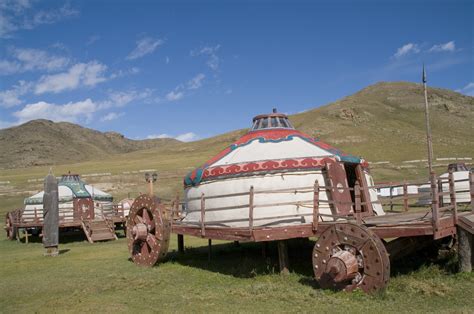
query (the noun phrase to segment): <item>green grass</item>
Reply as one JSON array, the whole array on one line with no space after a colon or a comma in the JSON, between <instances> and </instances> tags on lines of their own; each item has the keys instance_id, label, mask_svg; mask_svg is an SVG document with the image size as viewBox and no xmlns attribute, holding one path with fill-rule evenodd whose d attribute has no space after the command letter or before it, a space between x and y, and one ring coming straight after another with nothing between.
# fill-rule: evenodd
<instances>
[{"instance_id":1,"label":"green grass","mask_svg":"<svg viewBox=\"0 0 474 314\"><path fill-rule=\"evenodd\" d=\"M18 312L226 312L365 312L369 310L375 312L471 312L474 307L472 293L474 286L474 274L453 274L448 260L422 264L409 262L392 270L392 276L388 290L373 297L360 292L350 293L338 293L319 289L312 278L311 251L313 242L295 241L290 243L291 274L281 276L277 271L277 254L275 245L271 245L266 260L261 255L260 244L248 243L237 247L232 243L216 242L213 248L212 260L208 263L207 240L185 237L186 252L182 255L176 253L176 241L173 235L168 259L151 269L139 267L129 261L125 238L110 242L90 244L79 238L74 242L60 243L61 254L55 258L42 257L43 249L40 243L25 244L6 240L3 235L0 241L0 312L9 313ZM69 240L63 236L63 242Z\"/></svg>"}]
</instances>

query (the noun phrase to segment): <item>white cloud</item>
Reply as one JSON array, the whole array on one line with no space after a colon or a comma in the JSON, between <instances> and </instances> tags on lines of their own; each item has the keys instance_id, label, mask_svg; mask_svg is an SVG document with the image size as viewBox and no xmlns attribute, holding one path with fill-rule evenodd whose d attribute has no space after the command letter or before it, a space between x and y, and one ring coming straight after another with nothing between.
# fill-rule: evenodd
<instances>
[{"instance_id":1,"label":"white cloud","mask_svg":"<svg viewBox=\"0 0 474 314\"><path fill-rule=\"evenodd\" d=\"M137 41L136 44L137 45L133 51L125 58L128 60L132 60L143 57L144 56L154 52L158 47L164 43L164 41L160 39L155 39L150 37L146 37Z\"/></svg>"},{"instance_id":2,"label":"white cloud","mask_svg":"<svg viewBox=\"0 0 474 314\"><path fill-rule=\"evenodd\" d=\"M393 57L398 58L410 54L415 54L420 52L420 50L417 44L411 43L409 43L397 49L397 51L394 55Z\"/></svg>"},{"instance_id":3,"label":"white cloud","mask_svg":"<svg viewBox=\"0 0 474 314\"><path fill-rule=\"evenodd\" d=\"M42 76L35 87L35 94L42 94L47 92L58 93L65 90L72 90L82 86L92 87L108 79L103 75L107 68L108 67L96 61L92 61L87 63L79 63L74 65L66 72L52 75Z\"/></svg>"},{"instance_id":4,"label":"white cloud","mask_svg":"<svg viewBox=\"0 0 474 314\"><path fill-rule=\"evenodd\" d=\"M37 70L53 71L62 69L69 63L69 59L65 57L50 54L43 50L27 48L10 48L9 51L12 56L15 60L12 61L8 60L0 60L0 75L5 75Z\"/></svg>"},{"instance_id":5,"label":"white cloud","mask_svg":"<svg viewBox=\"0 0 474 314\"><path fill-rule=\"evenodd\" d=\"M196 134L192 132L188 132L188 133L181 134L176 136L172 136L165 133L163 134L155 134L149 135L145 138L149 139L166 138L172 138L176 139L180 141L186 142L195 141L201 138Z\"/></svg>"},{"instance_id":6,"label":"white cloud","mask_svg":"<svg viewBox=\"0 0 474 314\"><path fill-rule=\"evenodd\" d=\"M474 96L474 82L470 82L464 87L460 89L458 89L455 91L469 96Z\"/></svg>"},{"instance_id":7,"label":"white cloud","mask_svg":"<svg viewBox=\"0 0 474 314\"><path fill-rule=\"evenodd\" d=\"M455 43L454 41L449 41L449 42L442 44L434 45L427 51L432 52L453 52L456 50Z\"/></svg>"},{"instance_id":8,"label":"white cloud","mask_svg":"<svg viewBox=\"0 0 474 314\"><path fill-rule=\"evenodd\" d=\"M19 81L18 84L13 86L10 90L0 91L0 107L4 107L7 108L11 107L16 106L22 103L20 97L24 95L30 91L32 87L32 84L28 82L23 81Z\"/></svg>"},{"instance_id":9,"label":"white cloud","mask_svg":"<svg viewBox=\"0 0 474 314\"><path fill-rule=\"evenodd\" d=\"M122 112L118 113L114 112L111 112L107 114L100 119L102 122L111 121L119 118L123 116L125 114Z\"/></svg>"},{"instance_id":10,"label":"white cloud","mask_svg":"<svg viewBox=\"0 0 474 314\"><path fill-rule=\"evenodd\" d=\"M177 89L175 90L170 92L166 95L166 99L169 101L176 101L180 99L184 96L184 93L182 92Z\"/></svg>"},{"instance_id":11,"label":"white cloud","mask_svg":"<svg viewBox=\"0 0 474 314\"><path fill-rule=\"evenodd\" d=\"M145 100L152 96L153 91L150 89L144 89L146 90L138 91L134 90L122 92L123 91L109 91L109 99L108 103L112 106L117 107L122 107L134 101L139 100Z\"/></svg>"},{"instance_id":12,"label":"white cloud","mask_svg":"<svg viewBox=\"0 0 474 314\"><path fill-rule=\"evenodd\" d=\"M187 142L194 141L200 138L196 135L196 134L192 132L188 132L177 136L174 138L180 141Z\"/></svg>"},{"instance_id":13,"label":"white cloud","mask_svg":"<svg viewBox=\"0 0 474 314\"><path fill-rule=\"evenodd\" d=\"M206 62L207 66L211 68L213 71L217 71L219 69L220 63L220 59L217 53L220 48L220 44L215 46L205 46L199 49L193 50L190 53L191 56L199 56L201 55L208 56L208 58Z\"/></svg>"},{"instance_id":14,"label":"white cloud","mask_svg":"<svg viewBox=\"0 0 474 314\"><path fill-rule=\"evenodd\" d=\"M90 121L94 112L96 112L98 107L89 97L87 100L76 102L72 102L62 105L58 105L42 101L35 103L26 105L23 109L15 112L12 114L18 119L18 123L23 123L32 120L41 118L56 121L78 122L80 120Z\"/></svg>"},{"instance_id":15,"label":"white cloud","mask_svg":"<svg viewBox=\"0 0 474 314\"><path fill-rule=\"evenodd\" d=\"M50 10L41 10L34 12L32 2L27 0L2 0L0 3L0 38L10 38L16 31L24 29L33 29L44 24L52 24L69 17L77 16L79 12L76 9L72 8L67 4L59 8Z\"/></svg>"},{"instance_id":16,"label":"white cloud","mask_svg":"<svg viewBox=\"0 0 474 314\"><path fill-rule=\"evenodd\" d=\"M195 76L195 77L188 81L188 84L187 82L188 89L199 89L202 85L202 81L204 80L205 76L203 73L199 73L199 74Z\"/></svg>"},{"instance_id":17,"label":"white cloud","mask_svg":"<svg viewBox=\"0 0 474 314\"><path fill-rule=\"evenodd\" d=\"M167 56L165 59L165 63L168 64L170 63L170 58Z\"/></svg>"}]
</instances>

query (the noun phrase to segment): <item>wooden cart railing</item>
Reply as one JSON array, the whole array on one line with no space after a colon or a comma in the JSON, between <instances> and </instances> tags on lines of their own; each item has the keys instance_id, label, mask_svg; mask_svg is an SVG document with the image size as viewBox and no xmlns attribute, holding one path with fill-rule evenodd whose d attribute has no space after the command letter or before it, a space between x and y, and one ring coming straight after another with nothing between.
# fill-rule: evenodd
<instances>
[{"instance_id":1,"label":"wooden cart railing","mask_svg":"<svg viewBox=\"0 0 474 314\"><path fill-rule=\"evenodd\" d=\"M320 185L317 180L313 186L295 188L264 190L257 190L252 186L245 192L207 196L203 194L199 197L188 198L187 202L200 200L200 209L187 211L187 213L200 212L200 222L186 222L186 225L194 225L200 228L200 237L206 237L206 228L233 223L248 221L248 230L251 235L256 221L274 219L301 218L306 223L307 216L315 233L318 228L320 221L352 220L359 224L364 223L364 219L375 214L367 208L367 201L362 201L362 187L356 182L354 187L338 188L339 189L346 189L354 193L353 202L349 202L354 211L347 215L337 214L337 207L344 202L333 200L330 196L334 190L333 186ZM471 209L474 213L474 175L470 172L469 179L461 180L455 180L451 171L448 178L437 177L433 174L430 178L430 186L431 204L427 214L431 213L432 234L437 238L446 236L446 232L452 232L452 228L457 222L458 208L456 200L456 193L467 191L456 191L455 184L469 181L471 200ZM368 201L373 204L378 203L390 207L389 213L394 212L393 207L399 203L405 212L414 206L409 202L423 194L408 194L408 185L414 182L406 182L386 185L377 185L364 187L368 190L384 187L392 188L402 186L404 192L402 196L392 196L387 199L382 197L377 201ZM261 194L268 195L277 193L282 194L312 194L312 200L292 202L266 203L254 204L255 195ZM255 214L259 208L281 206L286 205L312 208L312 212L276 216L260 217L256 218ZM223 211L248 208L248 217L233 219L206 221L206 212ZM241 197L248 196L248 203L236 206L206 207L206 200L234 197ZM451 211L452 221L447 225L444 219L442 224L440 223L440 212ZM321 204L327 204L331 208L335 208L331 214L320 213ZM181 204L178 199L173 201L172 212L178 211ZM449 196L450 204L444 204L442 196ZM328 193L328 199L321 199L320 195L323 191ZM448 184L449 191L442 191L443 184ZM447 230L446 225L451 229Z\"/></svg>"}]
</instances>

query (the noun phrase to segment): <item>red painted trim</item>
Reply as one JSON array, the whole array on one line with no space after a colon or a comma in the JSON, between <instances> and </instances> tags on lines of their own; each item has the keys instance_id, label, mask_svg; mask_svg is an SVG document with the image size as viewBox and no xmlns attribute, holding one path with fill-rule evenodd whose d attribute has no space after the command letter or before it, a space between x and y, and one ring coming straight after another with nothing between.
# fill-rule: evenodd
<instances>
[{"instance_id":1,"label":"red painted trim","mask_svg":"<svg viewBox=\"0 0 474 314\"><path fill-rule=\"evenodd\" d=\"M274 170L294 170L300 169L305 170L325 167L326 163L335 162L335 158L329 157L325 157L323 158L299 158L291 159L269 160L251 162L217 166L206 168L203 173L202 180L209 179L216 177L226 176L230 176L248 173L262 172L266 172Z\"/></svg>"}]
</instances>

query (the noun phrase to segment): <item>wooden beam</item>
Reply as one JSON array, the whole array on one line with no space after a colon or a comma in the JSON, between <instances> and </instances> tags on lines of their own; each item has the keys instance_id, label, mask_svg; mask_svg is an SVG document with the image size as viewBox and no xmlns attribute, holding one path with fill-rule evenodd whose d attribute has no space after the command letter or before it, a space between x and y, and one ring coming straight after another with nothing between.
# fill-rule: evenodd
<instances>
[{"instance_id":1,"label":"wooden beam","mask_svg":"<svg viewBox=\"0 0 474 314\"><path fill-rule=\"evenodd\" d=\"M313 223L312 221L313 232L315 232L316 231L318 227L319 215L319 184L317 180L316 180L314 184L313 201Z\"/></svg>"},{"instance_id":2,"label":"wooden beam","mask_svg":"<svg viewBox=\"0 0 474 314\"><path fill-rule=\"evenodd\" d=\"M284 274L288 274L289 272L289 264L288 251L287 244L286 240L280 240L282 241L278 241L278 251L279 261L280 273Z\"/></svg>"},{"instance_id":3,"label":"wooden beam","mask_svg":"<svg viewBox=\"0 0 474 314\"><path fill-rule=\"evenodd\" d=\"M254 216L254 187L252 186L250 187L249 198L249 228L252 233L253 228Z\"/></svg>"},{"instance_id":4,"label":"wooden beam","mask_svg":"<svg viewBox=\"0 0 474 314\"><path fill-rule=\"evenodd\" d=\"M184 254L184 235L182 234L177 234L177 240L178 248L178 252L182 254L183 252Z\"/></svg>"},{"instance_id":5,"label":"wooden beam","mask_svg":"<svg viewBox=\"0 0 474 314\"><path fill-rule=\"evenodd\" d=\"M457 228L458 248L459 272L472 272L472 266L474 262L474 254L473 250L474 244L473 235L463 228L458 226Z\"/></svg>"},{"instance_id":6,"label":"wooden beam","mask_svg":"<svg viewBox=\"0 0 474 314\"><path fill-rule=\"evenodd\" d=\"M200 207L201 215L201 237L204 237L205 235L205 198L204 193L202 193L201 198L201 209Z\"/></svg>"},{"instance_id":7,"label":"wooden beam","mask_svg":"<svg viewBox=\"0 0 474 314\"><path fill-rule=\"evenodd\" d=\"M439 199L437 186L436 177L436 176L434 172L432 172L430 176L431 187L432 199L431 209L432 211L432 218L433 234L434 234L438 231L439 227L439 214L438 209L439 205L438 203Z\"/></svg>"},{"instance_id":8,"label":"wooden beam","mask_svg":"<svg viewBox=\"0 0 474 314\"><path fill-rule=\"evenodd\" d=\"M404 198L403 196L404 210L407 211L408 211L408 188L407 183L408 182L404 181L403 188L403 194Z\"/></svg>"},{"instance_id":9,"label":"wooden beam","mask_svg":"<svg viewBox=\"0 0 474 314\"><path fill-rule=\"evenodd\" d=\"M356 182L354 187L355 191L354 193L355 195L355 215L357 224L361 224L362 223L361 214L361 200L360 187L359 182Z\"/></svg>"},{"instance_id":10,"label":"wooden beam","mask_svg":"<svg viewBox=\"0 0 474 314\"><path fill-rule=\"evenodd\" d=\"M449 180L449 184L450 200L451 206L453 206L453 222L455 226L457 223L457 207L456 192L455 187L454 176L452 170L453 169L449 169L449 177L448 175Z\"/></svg>"}]
</instances>

